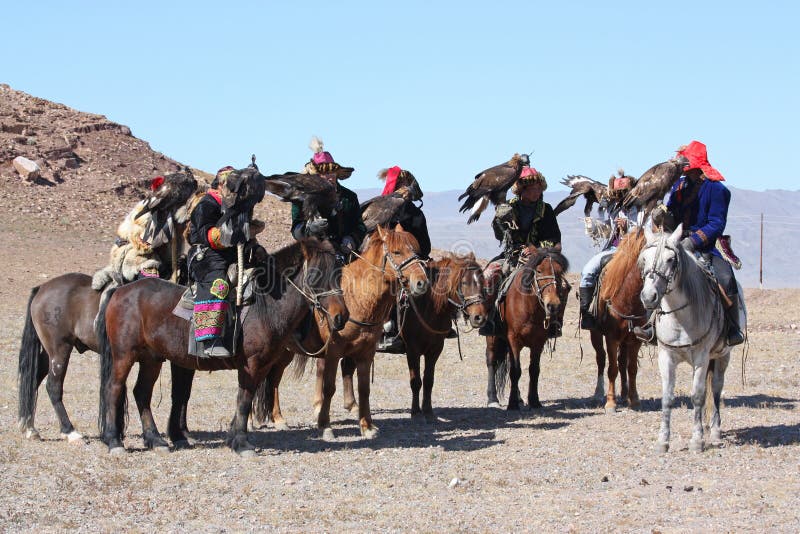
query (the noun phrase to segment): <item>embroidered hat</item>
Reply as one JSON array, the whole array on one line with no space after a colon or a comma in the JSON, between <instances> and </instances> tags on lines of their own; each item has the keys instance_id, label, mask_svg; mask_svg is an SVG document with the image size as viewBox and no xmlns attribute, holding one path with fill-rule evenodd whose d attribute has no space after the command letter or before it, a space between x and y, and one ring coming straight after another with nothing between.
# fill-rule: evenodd
<instances>
[{"instance_id":1,"label":"embroidered hat","mask_svg":"<svg viewBox=\"0 0 800 534\"><path fill-rule=\"evenodd\" d=\"M156 176L151 182L150 187L151 191L155 192L160 186L164 183L165 179L163 176Z\"/></svg>"},{"instance_id":2,"label":"embroidered hat","mask_svg":"<svg viewBox=\"0 0 800 534\"><path fill-rule=\"evenodd\" d=\"M335 174L338 180L349 178L355 169L348 167L344 167L335 162L332 156L329 152L323 150L324 146L320 138L313 136L309 145L309 147L314 153L311 159L305 166L305 172L309 174Z\"/></svg>"},{"instance_id":3,"label":"embroidered hat","mask_svg":"<svg viewBox=\"0 0 800 534\"><path fill-rule=\"evenodd\" d=\"M677 154L684 157L688 160L688 164L684 167L683 171L686 172L695 169L701 169L707 178L712 181L724 181L724 178L718 170L711 166L708 160L706 145L698 141L694 140L692 142L679 148Z\"/></svg>"}]
</instances>

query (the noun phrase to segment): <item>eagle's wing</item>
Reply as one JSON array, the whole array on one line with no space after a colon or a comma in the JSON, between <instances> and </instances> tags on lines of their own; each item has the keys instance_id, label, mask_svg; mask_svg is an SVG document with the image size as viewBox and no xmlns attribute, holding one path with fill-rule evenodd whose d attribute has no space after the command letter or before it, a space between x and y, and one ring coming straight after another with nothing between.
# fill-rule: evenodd
<instances>
[{"instance_id":1,"label":"eagle's wing","mask_svg":"<svg viewBox=\"0 0 800 534\"><path fill-rule=\"evenodd\" d=\"M578 198L582 195L586 200L586 205L584 209L585 216L590 216L593 203L599 203L601 199L605 196L607 188L604 184L585 176L579 175L571 175L561 181L560 183L572 189L568 196L558 203L554 210L555 215L557 215L574 205Z\"/></svg>"},{"instance_id":2,"label":"eagle's wing","mask_svg":"<svg viewBox=\"0 0 800 534\"><path fill-rule=\"evenodd\" d=\"M174 225L173 219L176 211L184 207L197 190L197 182L190 169L186 168L183 171L167 174L161 183L143 203L142 209L138 213L137 218L150 214L150 219L141 238L155 247L170 241L173 235Z\"/></svg>"},{"instance_id":3,"label":"eagle's wing","mask_svg":"<svg viewBox=\"0 0 800 534\"><path fill-rule=\"evenodd\" d=\"M369 200L361 204L363 221L369 233L377 226L381 225L385 226L392 222L396 221L398 214L407 201L399 195L392 194L392 195L379 196Z\"/></svg>"},{"instance_id":4,"label":"eagle's wing","mask_svg":"<svg viewBox=\"0 0 800 534\"><path fill-rule=\"evenodd\" d=\"M627 208L635 205L641 209L645 221L655 205L664 198L674 184L681 177L686 160L682 158L677 158L657 164L647 170L639 179L635 185L622 201L622 207Z\"/></svg>"},{"instance_id":5,"label":"eagle's wing","mask_svg":"<svg viewBox=\"0 0 800 534\"><path fill-rule=\"evenodd\" d=\"M519 177L521 167L506 163L485 170L477 174L471 185L457 198L464 201L458 212L472 211L467 224L477 221L490 202L497 205L505 201L507 191Z\"/></svg>"},{"instance_id":6,"label":"eagle's wing","mask_svg":"<svg viewBox=\"0 0 800 534\"><path fill-rule=\"evenodd\" d=\"M267 191L279 197L284 201L301 201L304 218L308 219L321 212L330 213L336 205L336 189L332 184L318 175L288 172L283 174L267 176L265 183Z\"/></svg>"}]
</instances>

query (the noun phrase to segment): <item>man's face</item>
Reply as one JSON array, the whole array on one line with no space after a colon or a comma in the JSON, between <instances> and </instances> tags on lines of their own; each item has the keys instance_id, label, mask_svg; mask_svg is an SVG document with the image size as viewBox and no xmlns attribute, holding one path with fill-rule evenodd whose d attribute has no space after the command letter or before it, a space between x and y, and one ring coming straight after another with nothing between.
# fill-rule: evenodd
<instances>
[{"instance_id":1,"label":"man's face","mask_svg":"<svg viewBox=\"0 0 800 534\"><path fill-rule=\"evenodd\" d=\"M702 180L703 176L703 172L702 169L691 169L684 172L686 178L694 182L698 182Z\"/></svg>"},{"instance_id":2,"label":"man's face","mask_svg":"<svg viewBox=\"0 0 800 534\"><path fill-rule=\"evenodd\" d=\"M540 181L536 181L524 187L520 193L520 197L523 201L528 202L534 202L540 199L543 191L543 187Z\"/></svg>"}]
</instances>

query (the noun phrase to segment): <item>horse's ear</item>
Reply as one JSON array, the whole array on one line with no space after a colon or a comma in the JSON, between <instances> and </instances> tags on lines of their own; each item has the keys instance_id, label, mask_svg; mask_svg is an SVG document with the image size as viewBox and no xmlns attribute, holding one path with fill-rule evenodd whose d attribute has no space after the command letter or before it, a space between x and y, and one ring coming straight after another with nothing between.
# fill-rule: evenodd
<instances>
[{"instance_id":1,"label":"horse's ear","mask_svg":"<svg viewBox=\"0 0 800 534\"><path fill-rule=\"evenodd\" d=\"M677 227L673 233L672 233L668 239L670 244L677 246L680 242L682 238L683 232L683 222L677 226Z\"/></svg>"},{"instance_id":2,"label":"horse's ear","mask_svg":"<svg viewBox=\"0 0 800 534\"><path fill-rule=\"evenodd\" d=\"M381 241L385 241L385 237L384 230L381 225L377 225L376 228L377 234Z\"/></svg>"},{"instance_id":3,"label":"horse's ear","mask_svg":"<svg viewBox=\"0 0 800 534\"><path fill-rule=\"evenodd\" d=\"M395 226L394 231L397 232L404 232L405 230L401 224L399 223L398 222Z\"/></svg>"},{"instance_id":4,"label":"horse's ear","mask_svg":"<svg viewBox=\"0 0 800 534\"><path fill-rule=\"evenodd\" d=\"M644 226L644 230L646 241L648 244L652 243L655 239L655 235L652 229L650 224L645 224Z\"/></svg>"}]
</instances>

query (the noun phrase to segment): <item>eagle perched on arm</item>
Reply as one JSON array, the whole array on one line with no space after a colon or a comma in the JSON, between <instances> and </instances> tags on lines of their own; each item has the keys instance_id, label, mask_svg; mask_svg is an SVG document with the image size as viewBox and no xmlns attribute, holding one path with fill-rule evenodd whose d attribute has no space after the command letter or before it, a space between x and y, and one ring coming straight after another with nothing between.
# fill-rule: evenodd
<instances>
[{"instance_id":1,"label":"eagle perched on arm","mask_svg":"<svg viewBox=\"0 0 800 534\"><path fill-rule=\"evenodd\" d=\"M410 171L396 167L383 169L378 174L378 178L388 183L381 194L360 204L363 221L369 233L379 226L385 226L397 221L407 203L417 201L421 201L423 194L418 182ZM386 179L391 173L392 179Z\"/></svg>"},{"instance_id":2,"label":"eagle perched on arm","mask_svg":"<svg viewBox=\"0 0 800 534\"><path fill-rule=\"evenodd\" d=\"M334 208L337 202L336 189L331 183L317 174L311 174L288 172L283 174L267 176L265 182L266 190L286 202L301 201L303 216L307 220L322 213L330 213Z\"/></svg>"},{"instance_id":3,"label":"eagle perched on arm","mask_svg":"<svg viewBox=\"0 0 800 534\"><path fill-rule=\"evenodd\" d=\"M471 209L471 214L467 222L469 224L477 220L490 202L495 205L505 202L507 191L519 177L523 167L530 164L529 156L525 154L516 154L507 162L485 170L475 176L473 183L459 196L458 200L466 199L458 211L463 213Z\"/></svg>"},{"instance_id":4,"label":"eagle perched on arm","mask_svg":"<svg viewBox=\"0 0 800 534\"><path fill-rule=\"evenodd\" d=\"M559 182L572 189L569 195L558 203L554 210L556 216L562 212L573 206L579 197L583 196L586 200L584 211L584 216L589 217L594 203L600 204L600 211L605 210L604 205L601 201L607 197L607 186L602 183L588 177L581 175L571 175Z\"/></svg>"},{"instance_id":5,"label":"eagle perched on arm","mask_svg":"<svg viewBox=\"0 0 800 534\"><path fill-rule=\"evenodd\" d=\"M641 209L643 221L647 219L654 207L662 200L682 174L684 168L688 163L688 159L683 156L677 156L676 158L657 164L646 171L639 179L635 185L622 201L623 209L635 205Z\"/></svg>"}]
</instances>

